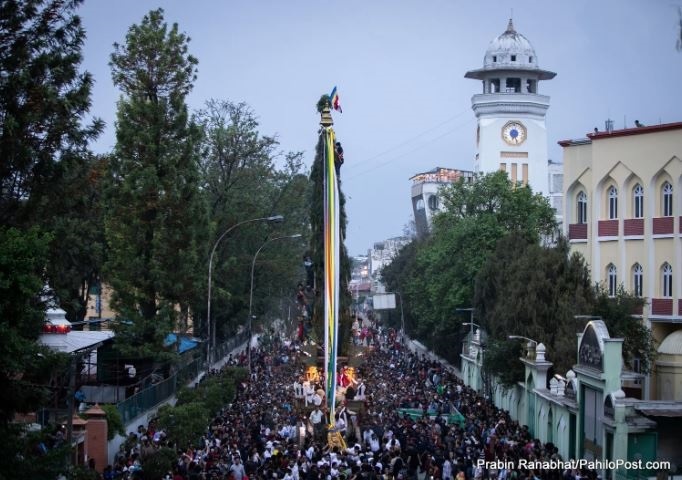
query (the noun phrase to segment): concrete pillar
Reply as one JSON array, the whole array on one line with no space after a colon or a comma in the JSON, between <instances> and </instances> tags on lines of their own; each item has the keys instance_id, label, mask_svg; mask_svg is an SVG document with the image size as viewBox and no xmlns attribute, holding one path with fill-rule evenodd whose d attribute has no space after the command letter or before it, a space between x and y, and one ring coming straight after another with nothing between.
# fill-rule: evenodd
<instances>
[{"instance_id":1,"label":"concrete pillar","mask_svg":"<svg viewBox=\"0 0 682 480\"><path fill-rule=\"evenodd\" d=\"M106 418L106 414L97 404L85 412L88 418L86 429L86 455L88 459L94 459L96 471L101 473L108 464L108 426Z\"/></svg>"}]
</instances>

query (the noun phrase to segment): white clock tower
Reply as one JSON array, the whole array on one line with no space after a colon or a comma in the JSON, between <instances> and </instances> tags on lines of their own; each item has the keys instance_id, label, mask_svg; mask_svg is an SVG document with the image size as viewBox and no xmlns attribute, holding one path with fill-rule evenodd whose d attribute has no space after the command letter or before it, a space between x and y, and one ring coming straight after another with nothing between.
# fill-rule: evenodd
<instances>
[{"instance_id":1,"label":"white clock tower","mask_svg":"<svg viewBox=\"0 0 682 480\"><path fill-rule=\"evenodd\" d=\"M511 20L506 31L492 41L485 54L483 68L466 72L465 77L482 81L482 93L472 96L472 108L478 120L477 135L477 151L474 170L478 173L487 173L499 170L505 170L512 180L529 184L535 193L549 194L547 137L545 123L545 115L549 105L549 97L538 93L539 81L552 79L557 74L539 68L536 54L530 42L515 30Z\"/></svg>"}]
</instances>

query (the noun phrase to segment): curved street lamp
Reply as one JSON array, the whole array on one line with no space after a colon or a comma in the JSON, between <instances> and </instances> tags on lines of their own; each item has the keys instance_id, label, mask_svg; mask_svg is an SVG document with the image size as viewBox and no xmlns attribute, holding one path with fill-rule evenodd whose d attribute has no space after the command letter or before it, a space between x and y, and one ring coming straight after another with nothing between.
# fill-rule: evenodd
<instances>
[{"instance_id":1,"label":"curved street lamp","mask_svg":"<svg viewBox=\"0 0 682 480\"><path fill-rule=\"evenodd\" d=\"M207 358L210 370L213 358L212 358L215 348L215 326L212 325L211 316L211 298L212 276L212 268L213 258L218 245L229 232L238 227L244 224L261 221L274 222L282 222L285 218L281 215L274 215L274 216L254 218L236 223L224 231L215 242L212 248L209 259L207 303L207 317L208 337Z\"/></svg>"},{"instance_id":2,"label":"curved street lamp","mask_svg":"<svg viewBox=\"0 0 682 480\"><path fill-rule=\"evenodd\" d=\"M535 359L535 351L539 343L537 341L527 337L518 335L509 335L508 338L510 340L523 340L527 341L526 348L526 358Z\"/></svg>"},{"instance_id":3,"label":"curved street lamp","mask_svg":"<svg viewBox=\"0 0 682 480\"><path fill-rule=\"evenodd\" d=\"M251 373L251 352L252 330L252 318L253 292L254 278L255 266L258 255L264 247L273 241L283 239L298 238L302 236L299 232L296 234L276 237L266 240L258 249L255 253L252 262L250 284L249 312L248 315L248 342L247 346L249 375Z\"/></svg>"}]
</instances>

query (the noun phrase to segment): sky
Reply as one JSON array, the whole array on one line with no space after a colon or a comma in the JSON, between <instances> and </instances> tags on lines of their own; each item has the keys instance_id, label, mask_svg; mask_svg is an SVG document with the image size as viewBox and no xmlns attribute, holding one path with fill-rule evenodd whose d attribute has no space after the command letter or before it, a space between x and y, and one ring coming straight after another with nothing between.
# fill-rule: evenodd
<instances>
[{"instance_id":1,"label":"sky","mask_svg":"<svg viewBox=\"0 0 682 480\"><path fill-rule=\"evenodd\" d=\"M113 85L108 64L114 42L123 43L129 27L139 22L150 9L164 8L167 23L176 23L191 39L189 52L199 59L198 77L187 101L193 110L201 108L209 98L247 103L257 115L261 135L277 135L282 152L303 152L306 166L312 165L320 120L315 107L318 98L337 85L343 113L334 112L334 129L343 146L345 163L340 172L348 219L346 245L351 255L366 254L375 242L401 235L412 217L410 176L438 167L474 170L476 123L470 98L481 91L480 81L463 78L466 71L482 67L484 54L490 42L505 31L510 16L517 31L527 37L535 49L540 68L558 73L553 80L540 82L539 93L550 96L550 106L546 118L550 159L563 160L559 140L583 137L595 127L603 129L606 118L614 119L615 128L632 127L636 119L647 125L682 121L682 52L676 51L681 0L516 0L512 3L495 0L155 0L86 0L78 12L87 31L83 67L95 76L91 114L106 121L106 131L91 147L100 154L111 150L115 142L115 112L120 93Z\"/></svg>"}]
</instances>

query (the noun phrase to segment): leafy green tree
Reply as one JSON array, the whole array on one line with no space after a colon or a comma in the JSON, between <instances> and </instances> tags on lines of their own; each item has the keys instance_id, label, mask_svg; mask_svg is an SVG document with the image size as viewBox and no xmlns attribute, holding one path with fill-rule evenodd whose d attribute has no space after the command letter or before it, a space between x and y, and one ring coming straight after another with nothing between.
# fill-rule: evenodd
<instances>
[{"instance_id":1,"label":"leafy green tree","mask_svg":"<svg viewBox=\"0 0 682 480\"><path fill-rule=\"evenodd\" d=\"M193 402L174 407L167 405L163 406L159 410L158 426L166 432L169 439L175 442L178 448L185 448L194 444L206 430L207 425L210 419L210 414L205 404L201 402Z\"/></svg>"},{"instance_id":2,"label":"leafy green tree","mask_svg":"<svg viewBox=\"0 0 682 480\"><path fill-rule=\"evenodd\" d=\"M23 232L16 229L2 227L0 231L0 321L3 333L0 338L0 386L4 393L0 401L0 427L6 428L16 411L27 412L41 405L46 393L45 388L40 385L46 385L50 369L45 362L47 352L40 348L36 341L41 331L45 307L39 296L43 286L41 278L50 238L42 233L36 228ZM45 382L38 381L41 377Z\"/></svg>"},{"instance_id":3,"label":"leafy green tree","mask_svg":"<svg viewBox=\"0 0 682 480\"><path fill-rule=\"evenodd\" d=\"M416 316L412 314L413 299L409 285L418 283L412 281L411 275L417 274L416 263L416 257L419 250L425 245L423 241L416 239L403 247L397 254L390 263L384 266L381 270L380 275L382 283L386 286L387 291L397 292L403 296L403 311L405 323L405 330L409 336L416 332L419 325L415 320Z\"/></svg>"},{"instance_id":4,"label":"leafy green tree","mask_svg":"<svg viewBox=\"0 0 682 480\"><path fill-rule=\"evenodd\" d=\"M284 153L278 150L279 144L274 136L261 135L258 130L258 122L251 108L247 104L211 99L197 116L203 132L201 151L201 184L209 214L209 246L228 228L243 220L279 214L285 216L285 223L274 227L258 224L241 227L224 239L214 258L212 307L212 316L217 326L217 338L229 335L246 322L249 301L251 261L256 250L269 238L290 233L301 233L305 235L308 230L306 211L308 182L300 153ZM299 242L288 240L276 244L259 255L254 277L253 312L260 318L262 312L274 312L283 296L293 297L294 286L301 274L301 247Z\"/></svg>"},{"instance_id":5,"label":"leafy green tree","mask_svg":"<svg viewBox=\"0 0 682 480\"><path fill-rule=\"evenodd\" d=\"M106 414L107 428L108 436L108 440L112 440L117 435L126 436L125 425L123 422L122 417L115 404L104 404L100 406Z\"/></svg>"},{"instance_id":6,"label":"leafy green tree","mask_svg":"<svg viewBox=\"0 0 682 480\"><path fill-rule=\"evenodd\" d=\"M619 286L615 296L611 297L603 285L596 285L595 290L594 302L589 311L591 315L602 317L612 338L623 338L623 359L632 369L635 359L639 360L641 373L647 373L651 371L657 353L651 331L636 314L641 311L645 303L644 299L626 291L622 285Z\"/></svg>"},{"instance_id":7,"label":"leafy green tree","mask_svg":"<svg viewBox=\"0 0 682 480\"><path fill-rule=\"evenodd\" d=\"M42 276L47 255L50 236L35 228L24 231L2 226L0 230L0 325L4 334L0 337L0 387L3 393L0 397L0 448L4 454L0 456L0 478L50 478L55 476L63 466L64 452L52 451L45 455L36 456L31 462L16 462L19 456L35 455L40 441L36 436L25 435L21 426L13 423L15 413L33 412L45 405L51 391L50 381L53 373L60 371L66 364L65 354L56 353L39 345L37 341L43 323L45 306L39 296L44 285Z\"/></svg>"},{"instance_id":8,"label":"leafy green tree","mask_svg":"<svg viewBox=\"0 0 682 480\"><path fill-rule=\"evenodd\" d=\"M189 304L196 296L201 268L198 240L205 225L205 210L199 192L198 154L200 130L190 118L185 101L196 77L196 59L188 53L189 38L178 31L177 23L168 28L163 17L163 10L159 9L146 14L141 23L130 27L124 45L116 44L110 63L114 83L123 92L118 104L116 131L117 140L110 164L110 182L107 189L107 211L105 219L109 256L106 266L107 278L114 290L112 304L123 321L119 323L117 344L122 351L145 356L154 355L161 351L164 337L175 325L175 306L179 304L181 313L187 312Z\"/></svg>"},{"instance_id":9,"label":"leafy green tree","mask_svg":"<svg viewBox=\"0 0 682 480\"><path fill-rule=\"evenodd\" d=\"M167 447L162 447L152 453L150 457L145 460L143 466L141 474L142 480L157 480L165 477L165 475L172 472L173 465L177 462L177 451Z\"/></svg>"},{"instance_id":10,"label":"leafy green tree","mask_svg":"<svg viewBox=\"0 0 682 480\"><path fill-rule=\"evenodd\" d=\"M455 313L457 308L472 306L476 276L496 247L498 240L511 232L515 232L530 242L537 242L554 231L555 223L553 210L541 195L534 194L529 187L512 183L503 171L478 177L472 182L461 181L445 188L440 192L445 210L435 217L432 234L418 246L413 259L404 266L408 269L399 275L395 270L390 274L395 278L402 275L401 287L410 316L418 320L410 332L450 360L457 360L462 337L461 325L462 318L457 318ZM410 250L405 250L405 255L411 255Z\"/></svg>"}]
</instances>

